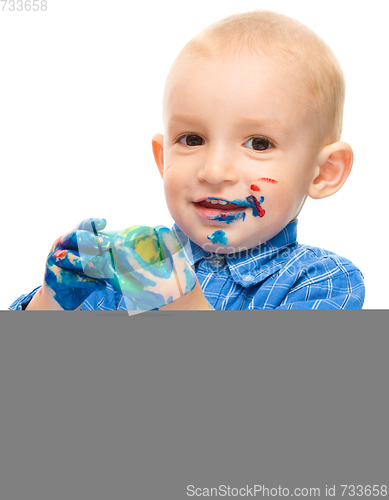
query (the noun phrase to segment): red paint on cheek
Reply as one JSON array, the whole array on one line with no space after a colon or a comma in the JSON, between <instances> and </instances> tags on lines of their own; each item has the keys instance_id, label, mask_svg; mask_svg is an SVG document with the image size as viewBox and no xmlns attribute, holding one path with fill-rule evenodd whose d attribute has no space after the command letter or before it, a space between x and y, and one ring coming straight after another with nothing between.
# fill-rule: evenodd
<instances>
[{"instance_id":1,"label":"red paint on cheek","mask_svg":"<svg viewBox=\"0 0 389 500\"><path fill-rule=\"evenodd\" d=\"M270 178L261 178L257 179L257 180L270 183L277 184L278 184L278 181L275 180Z\"/></svg>"},{"instance_id":2,"label":"red paint on cheek","mask_svg":"<svg viewBox=\"0 0 389 500\"><path fill-rule=\"evenodd\" d=\"M259 187L254 184L253 183L250 187L251 190L256 191L260 191Z\"/></svg>"},{"instance_id":3,"label":"red paint on cheek","mask_svg":"<svg viewBox=\"0 0 389 500\"><path fill-rule=\"evenodd\" d=\"M265 214L265 209L264 211L258 202L258 201L254 196L256 207L259 213L259 216L260 218L264 216Z\"/></svg>"}]
</instances>

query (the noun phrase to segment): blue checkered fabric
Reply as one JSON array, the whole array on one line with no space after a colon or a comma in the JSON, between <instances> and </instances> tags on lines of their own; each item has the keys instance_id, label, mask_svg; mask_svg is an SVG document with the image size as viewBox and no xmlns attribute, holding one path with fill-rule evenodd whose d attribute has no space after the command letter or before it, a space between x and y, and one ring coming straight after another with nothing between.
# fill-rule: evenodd
<instances>
[{"instance_id":1,"label":"blue checkered fabric","mask_svg":"<svg viewBox=\"0 0 389 500\"><path fill-rule=\"evenodd\" d=\"M209 303L217 310L274 309L361 309L364 301L365 290L362 273L355 265L345 258L323 249L297 243L297 220L287 225L281 232L266 243L246 251L228 255L217 254L208 252L190 241L192 253L188 258L194 267L204 294ZM124 297L108 284L105 290L93 293L83 303L82 310L136 310L135 304ZM23 294L8 309L15 310L22 309L21 303L37 291L39 287L28 294ZM175 224L172 228L180 240L186 238Z\"/></svg>"}]
</instances>

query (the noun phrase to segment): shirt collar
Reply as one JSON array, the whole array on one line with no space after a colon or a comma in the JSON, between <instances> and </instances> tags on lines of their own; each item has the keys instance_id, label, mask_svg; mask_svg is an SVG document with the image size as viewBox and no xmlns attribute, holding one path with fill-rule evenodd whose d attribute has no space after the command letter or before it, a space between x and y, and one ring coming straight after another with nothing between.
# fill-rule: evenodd
<instances>
[{"instance_id":1,"label":"shirt collar","mask_svg":"<svg viewBox=\"0 0 389 500\"><path fill-rule=\"evenodd\" d=\"M235 282L244 287L252 286L264 280L279 270L297 245L297 220L290 223L273 238L262 244L245 251L224 255L226 263ZM207 251L193 242L174 224L172 229L182 244L188 260L192 266L201 260L210 258L216 254Z\"/></svg>"}]
</instances>

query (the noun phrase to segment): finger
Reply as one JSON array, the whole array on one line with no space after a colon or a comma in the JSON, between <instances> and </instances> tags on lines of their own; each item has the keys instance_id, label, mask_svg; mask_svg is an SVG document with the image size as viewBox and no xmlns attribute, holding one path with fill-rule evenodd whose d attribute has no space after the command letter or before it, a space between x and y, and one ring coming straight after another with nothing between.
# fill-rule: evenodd
<instances>
[{"instance_id":1,"label":"finger","mask_svg":"<svg viewBox=\"0 0 389 500\"><path fill-rule=\"evenodd\" d=\"M146 304L149 303L147 309L152 309L159 307L180 297L184 294L185 287L181 287L172 266L170 258L166 265L161 260L160 265L165 265L165 268L158 269L158 264L149 265L143 269L131 272L123 268L118 273L118 266L115 265L119 284L121 292L126 296L137 301L138 304L142 304L142 308L146 308ZM125 248L127 262L131 260L131 253L135 251L130 248ZM124 259L122 256L121 260L123 263Z\"/></svg>"},{"instance_id":2,"label":"finger","mask_svg":"<svg viewBox=\"0 0 389 500\"><path fill-rule=\"evenodd\" d=\"M110 247L110 239L108 236L99 234L97 237L95 234L85 230L75 230L63 236L60 242L61 247L73 250L79 250L85 253L92 255L97 255L106 250Z\"/></svg>"},{"instance_id":3,"label":"finger","mask_svg":"<svg viewBox=\"0 0 389 500\"><path fill-rule=\"evenodd\" d=\"M75 272L80 273L93 278L104 279L114 278L115 274L113 269L109 252L105 252L100 256L91 256L68 250L59 249L52 255L51 262L62 269L66 269Z\"/></svg>"},{"instance_id":4,"label":"finger","mask_svg":"<svg viewBox=\"0 0 389 500\"><path fill-rule=\"evenodd\" d=\"M182 244L177 238L171 230L164 226L157 226L154 230L158 238L161 254L163 259L169 258L175 254L179 253L182 249Z\"/></svg>"},{"instance_id":5,"label":"finger","mask_svg":"<svg viewBox=\"0 0 389 500\"><path fill-rule=\"evenodd\" d=\"M122 277L130 282L134 281L139 281L144 286L155 286L155 282L152 278L152 276L146 276L154 267L154 266L143 260L135 250L128 246L123 246L118 243L115 243L112 252L115 270L118 277Z\"/></svg>"},{"instance_id":6,"label":"finger","mask_svg":"<svg viewBox=\"0 0 389 500\"><path fill-rule=\"evenodd\" d=\"M196 284L196 275L194 270L187 261L185 253L182 244L171 230L162 226L158 226L155 230L158 235L161 249L164 255L169 256L172 262L172 266L176 278L182 291L182 295L184 295L194 288Z\"/></svg>"},{"instance_id":7,"label":"finger","mask_svg":"<svg viewBox=\"0 0 389 500\"><path fill-rule=\"evenodd\" d=\"M53 243L51 247L50 252L54 251L55 248L59 246L62 238L62 236L61 236L57 238Z\"/></svg>"},{"instance_id":8,"label":"finger","mask_svg":"<svg viewBox=\"0 0 389 500\"><path fill-rule=\"evenodd\" d=\"M64 241L70 240L69 241L73 249L76 242L81 251L95 255L101 253L103 244L107 247L109 239L105 236L99 236L97 231L105 228L106 224L106 220L101 218L90 218L88 219L84 219L68 236Z\"/></svg>"},{"instance_id":9,"label":"finger","mask_svg":"<svg viewBox=\"0 0 389 500\"><path fill-rule=\"evenodd\" d=\"M136 226L123 231L114 241L112 251L120 289L123 295L135 301L142 309L155 309L183 295L183 293L172 267L172 258L168 249L164 254L169 257L161 260L161 250L157 233L152 228ZM174 251L181 248L176 239Z\"/></svg>"},{"instance_id":10,"label":"finger","mask_svg":"<svg viewBox=\"0 0 389 500\"><path fill-rule=\"evenodd\" d=\"M117 234L118 240L122 245L133 248L142 260L142 267L143 265L143 260L149 264L153 264L161 260L161 256L158 239L157 235L152 227L144 226L132 226Z\"/></svg>"},{"instance_id":11,"label":"finger","mask_svg":"<svg viewBox=\"0 0 389 500\"><path fill-rule=\"evenodd\" d=\"M138 309L145 311L158 309L168 303L174 301L170 296L167 301L163 295L156 293L146 291L131 300L136 303Z\"/></svg>"},{"instance_id":12,"label":"finger","mask_svg":"<svg viewBox=\"0 0 389 500\"><path fill-rule=\"evenodd\" d=\"M70 270L63 270L66 276L66 280L69 285L77 288L81 288L85 290L94 291L101 289L104 289L106 285L103 281L77 273Z\"/></svg>"},{"instance_id":13,"label":"finger","mask_svg":"<svg viewBox=\"0 0 389 500\"><path fill-rule=\"evenodd\" d=\"M67 244L72 245L68 247L70 248L79 249L79 251L90 255L96 255L100 254L104 251L109 249L111 245L110 239L108 236L99 234L97 235L88 231L82 230L81 231L77 231L71 234L69 238L65 238L62 243L62 246L67 246Z\"/></svg>"},{"instance_id":14,"label":"finger","mask_svg":"<svg viewBox=\"0 0 389 500\"><path fill-rule=\"evenodd\" d=\"M85 230L89 231L94 232L94 230L98 231L104 229L106 225L106 219L102 218L87 218L89 219L85 219L80 223L76 226L75 230Z\"/></svg>"},{"instance_id":15,"label":"finger","mask_svg":"<svg viewBox=\"0 0 389 500\"><path fill-rule=\"evenodd\" d=\"M60 246L75 250L78 250L78 238L80 238L80 243L84 246L85 250L90 247L92 253L95 254L99 253L100 245L103 250L109 247L109 237L102 235L97 235L93 228L103 229L107 223L105 219L90 218L92 219L86 219L79 224L72 230L56 239L51 248L52 251Z\"/></svg>"},{"instance_id":16,"label":"finger","mask_svg":"<svg viewBox=\"0 0 389 500\"><path fill-rule=\"evenodd\" d=\"M105 283L102 281L98 281L72 271L53 266L46 268L45 279L46 286L54 291L54 298L61 306L64 310L73 310L80 306L89 295L94 292L105 288Z\"/></svg>"},{"instance_id":17,"label":"finger","mask_svg":"<svg viewBox=\"0 0 389 500\"><path fill-rule=\"evenodd\" d=\"M166 299L160 292L159 294L153 286L151 290L147 290L143 284L130 273L125 274L127 275L118 275L118 286L120 291L126 299L130 299L131 303L136 303L139 310L148 310L157 309L166 304L168 300L172 301L173 298Z\"/></svg>"},{"instance_id":18,"label":"finger","mask_svg":"<svg viewBox=\"0 0 389 500\"><path fill-rule=\"evenodd\" d=\"M161 255L158 238L153 228L146 226L132 226L117 234L113 240L113 248L117 258L126 270L131 272L139 269L143 269L153 264L161 262Z\"/></svg>"}]
</instances>

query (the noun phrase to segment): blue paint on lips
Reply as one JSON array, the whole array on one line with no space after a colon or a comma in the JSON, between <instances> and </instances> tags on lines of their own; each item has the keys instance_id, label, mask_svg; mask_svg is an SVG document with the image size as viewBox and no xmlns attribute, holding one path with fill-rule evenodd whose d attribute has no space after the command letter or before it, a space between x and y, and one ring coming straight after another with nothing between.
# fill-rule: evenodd
<instances>
[{"instance_id":1,"label":"blue paint on lips","mask_svg":"<svg viewBox=\"0 0 389 500\"><path fill-rule=\"evenodd\" d=\"M250 202L245 199L236 199L231 201L221 198L212 197L208 197L207 199L220 201L224 201L228 203L236 204L242 206L250 207L252 206Z\"/></svg>"},{"instance_id":2,"label":"blue paint on lips","mask_svg":"<svg viewBox=\"0 0 389 500\"><path fill-rule=\"evenodd\" d=\"M217 221L226 222L226 224L229 224L239 219L245 220L246 213L244 212L234 212L231 214L223 214L216 216L212 217L212 216L207 217L208 220L213 220Z\"/></svg>"},{"instance_id":3,"label":"blue paint on lips","mask_svg":"<svg viewBox=\"0 0 389 500\"><path fill-rule=\"evenodd\" d=\"M231 201L220 198L212 197L208 197L208 199L212 200L225 201L229 203L236 204L242 206L251 207L252 209L252 214L254 217L263 216L258 208L263 202L265 197L261 196L257 201L254 196L250 195L244 199L236 199Z\"/></svg>"}]
</instances>

